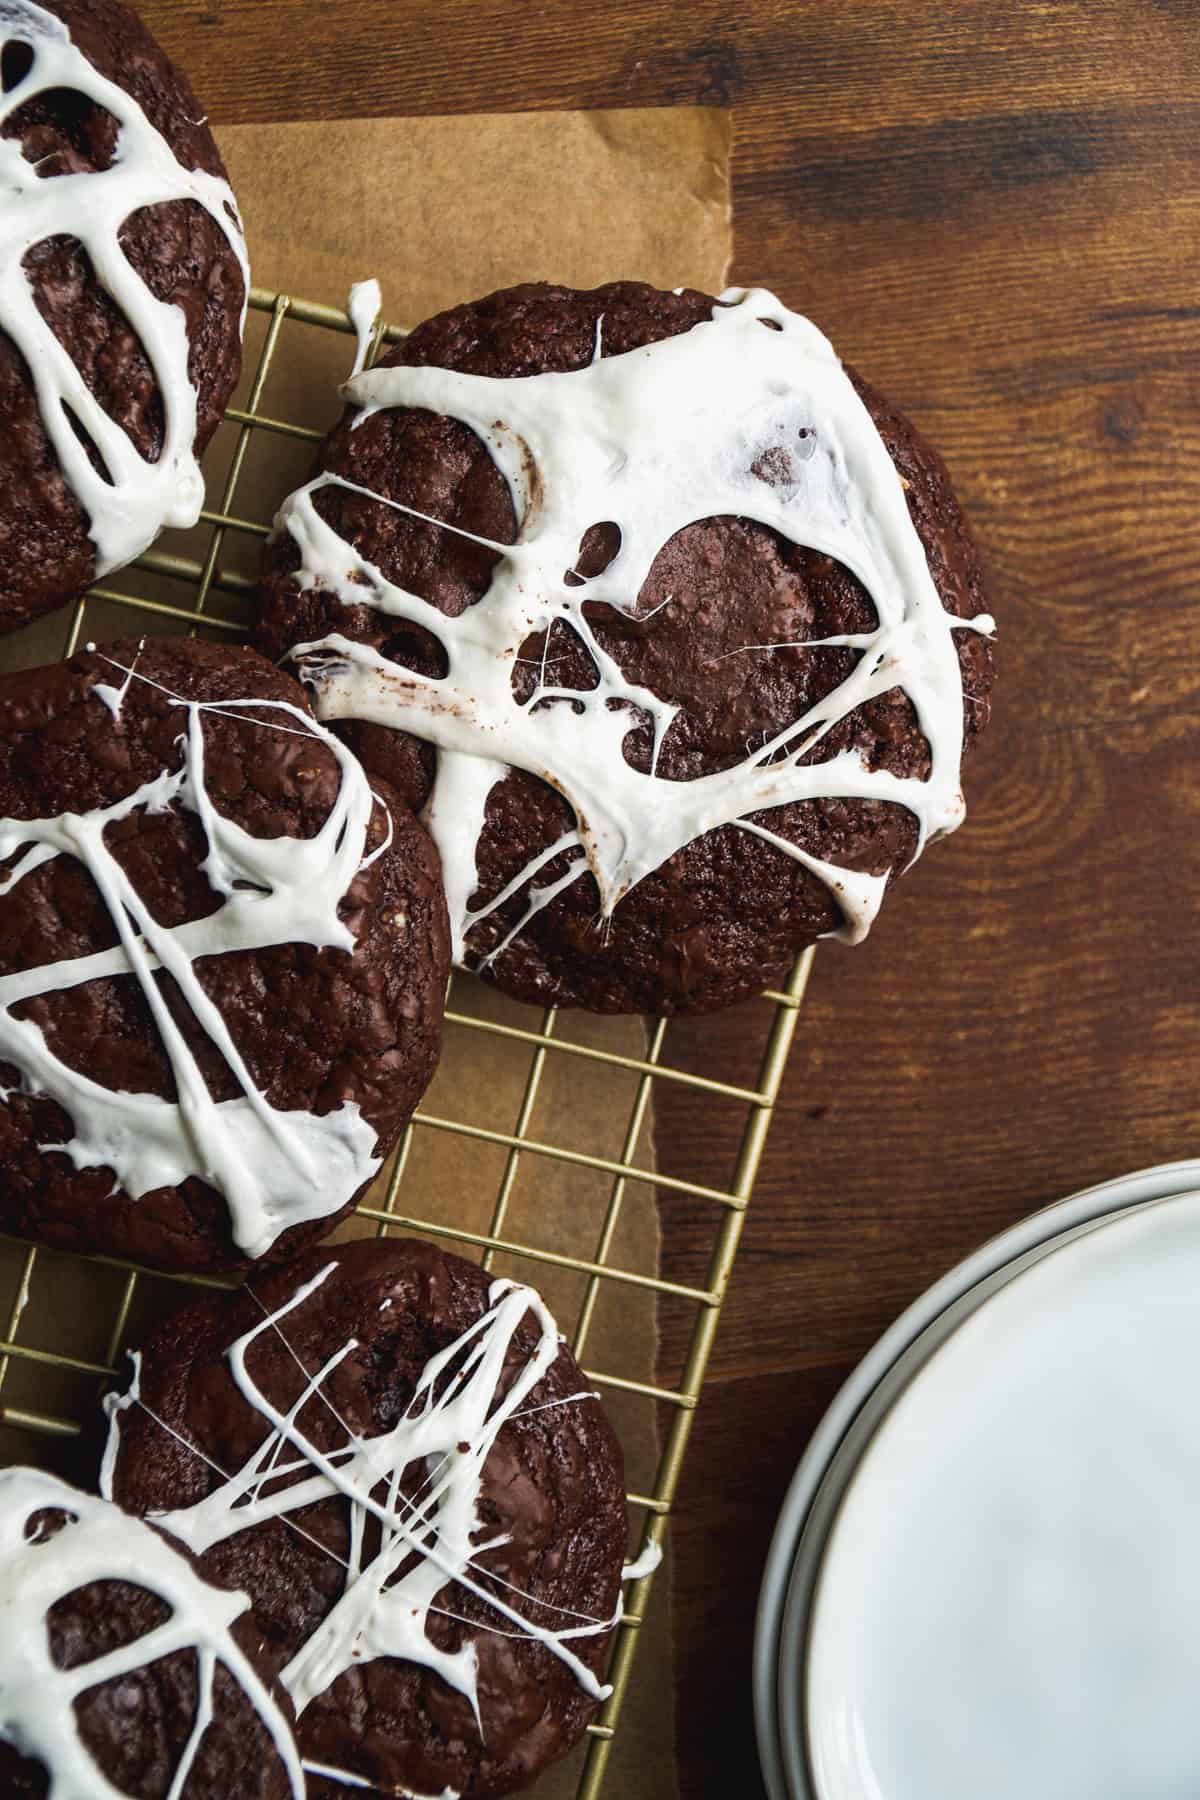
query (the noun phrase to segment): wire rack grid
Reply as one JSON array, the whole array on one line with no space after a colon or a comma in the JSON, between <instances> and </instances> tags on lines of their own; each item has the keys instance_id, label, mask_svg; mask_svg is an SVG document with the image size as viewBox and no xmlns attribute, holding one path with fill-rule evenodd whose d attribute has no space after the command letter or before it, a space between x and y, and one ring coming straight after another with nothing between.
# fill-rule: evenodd
<instances>
[{"instance_id":1,"label":"wire rack grid","mask_svg":"<svg viewBox=\"0 0 1200 1800\"><path fill-rule=\"evenodd\" d=\"M741 1086L673 1065L667 1055L667 1021L648 1021L644 1054L632 1055L568 1038L553 1008L526 1025L483 1016L470 998L447 1009L449 1024L520 1047L529 1057L511 1130L417 1110L391 1163L380 1203L359 1205L359 1217L380 1236L397 1229L453 1241L490 1264L532 1265L531 1281L559 1269L578 1278L574 1320L565 1335L596 1386L650 1403L661 1419L656 1469L646 1492L629 1492L636 1542L643 1549L663 1542L722 1305L813 959L811 949L801 957L784 988L762 996L763 1031L757 1079ZM70 1258L9 1239L13 1294L0 1341L0 1424L44 1438L70 1439L81 1434L99 1382L116 1374L141 1287L149 1280L177 1285L224 1285L209 1278L160 1276L108 1258ZM255 582L225 555L236 539L263 539L270 526L234 510L253 440L318 442L322 432L262 410L264 391L292 327L305 326L343 335L355 330L345 312L260 289L251 289L249 308L265 316L262 343L240 406L229 408L223 429L234 433L217 505L200 515L207 542L197 557L152 549L134 565L153 579L186 589L186 602L178 604L119 586L99 585L75 604L61 649L73 654L95 602L136 610L143 628L242 634L246 619L225 614L249 601ZM738 1108L743 1116L740 1143L727 1184L712 1186L662 1172L637 1159L656 1083L682 1084L710 1104ZM586 1363L598 1302L615 1285L687 1307L691 1316L677 1380L661 1383ZM614 1258L624 1205L632 1187L705 1204L713 1223L703 1284L667 1280L656 1267L627 1267ZM531 1129L551 1058L572 1059L577 1070L620 1069L629 1079L629 1110L618 1155L536 1136ZM510 1216L515 1184L530 1158L605 1178L593 1251L584 1257L512 1233ZM486 1230L421 1216L409 1171L414 1144L425 1134L447 1133L491 1146L499 1171ZM49 1261L57 1282L66 1263L91 1282L104 1270L111 1312L101 1356L30 1343L27 1330L38 1309L30 1304L37 1268ZM632 1582L609 1664L612 1695L591 1725L576 1800L597 1800L624 1701L653 1575ZM40 1406L6 1402L3 1390L18 1367L35 1383L57 1371L83 1380L76 1397ZM380 323L372 336L367 361L405 333Z\"/></svg>"}]
</instances>

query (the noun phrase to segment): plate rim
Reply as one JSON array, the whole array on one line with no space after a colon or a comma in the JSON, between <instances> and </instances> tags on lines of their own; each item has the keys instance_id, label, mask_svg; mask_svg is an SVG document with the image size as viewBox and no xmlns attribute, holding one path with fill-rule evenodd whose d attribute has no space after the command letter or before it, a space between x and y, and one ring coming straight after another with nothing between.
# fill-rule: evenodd
<instances>
[{"instance_id":1,"label":"plate rim","mask_svg":"<svg viewBox=\"0 0 1200 1800\"><path fill-rule=\"evenodd\" d=\"M919 1295L878 1339L842 1385L807 1444L787 1490L769 1548L757 1607L753 1656L753 1700L760 1767L770 1800L814 1800L808 1783L788 1758L778 1698L785 1622L790 1600L806 1614L807 1604L793 1594L793 1579L805 1532L834 1459L853 1428L894 1367L919 1338L961 1302L982 1298L972 1292L1025 1256L1039 1252L1060 1236L1116 1213L1200 1187L1200 1157L1155 1165L1097 1183L1029 1214L986 1241Z\"/></svg>"}]
</instances>

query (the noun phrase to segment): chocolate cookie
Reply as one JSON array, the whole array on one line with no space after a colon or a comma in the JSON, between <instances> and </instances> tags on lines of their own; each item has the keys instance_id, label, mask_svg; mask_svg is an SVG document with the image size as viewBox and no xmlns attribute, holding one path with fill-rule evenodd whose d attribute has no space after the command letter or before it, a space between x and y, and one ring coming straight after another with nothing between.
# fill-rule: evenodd
<instances>
[{"instance_id":1,"label":"chocolate cookie","mask_svg":"<svg viewBox=\"0 0 1200 1800\"><path fill-rule=\"evenodd\" d=\"M190 87L134 14L115 0L6 0L0 10L0 174L4 195L0 227L0 632L53 609L144 550L165 526L195 525L204 496L197 457L211 438L238 378L248 275L241 227L221 159Z\"/></svg>"},{"instance_id":2,"label":"chocolate cookie","mask_svg":"<svg viewBox=\"0 0 1200 1800\"><path fill-rule=\"evenodd\" d=\"M34 1468L0 1471L0 1787L8 1799L119 1793L140 1800L230 1800L305 1800L304 1776L292 1732L292 1707L275 1680L246 1596L218 1589L201 1578L190 1556L153 1527Z\"/></svg>"},{"instance_id":3,"label":"chocolate cookie","mask_svg":"<svg viewBox=\"0 0 1200 1800\"><path fill-rule=\"evenodd\" d=\"M942 463L899 414L841 364L822 335L765 292L664 293L627 281L585 293L537 284L516 288L434 317L345 390L352 408L323 445L318 478L284 504L265 562L259 645L274 658L291 652L315 691L317 711L427 816L443 859L457 959L528 1002L665 1013L721 1007L782 976L800 948L821 935L863 936L892 876L963 817L959 760L987 717L992 661L979 561Z\"/></svg>"},{"instance_id":4,"label":"chocolate cookie","mask_svg":"<svg viewBox=\"0 0 1200 1800\"><path fill-rule=\"evenodd\" d=\"M0 676L0 1228L67 1249L102 1251L174 1270L204 1271L288 1255L335 1224L373 1177L423 1091L437 1060L449 951L436 851L405 805L312 719L299 685L249 650L182 639L116 643L45 670Z\"/></svg>"},{"instance_id":5,"label":"chocolate cookie","mask_svg":"<svg viewBox=\"0 0 1200 1800\"><path fill-rule=\"evenodd\" d=\"M603 1692L598 1680L618 1610L626 1529L621 1450L539 1296L420 1241L386 1240L313 1251L291 1266L254 1278L253 1291L206 1297L160 1326L142 1347L129 1393L109 1399L110 1436L102 1474L103 1492L155 1520L192 1550L211 1579L246 1590L297 1711L299 1741L309 1769L393 1794L499 1796L520 1787L577 1741Z\"/></svg>"}]
</instances>

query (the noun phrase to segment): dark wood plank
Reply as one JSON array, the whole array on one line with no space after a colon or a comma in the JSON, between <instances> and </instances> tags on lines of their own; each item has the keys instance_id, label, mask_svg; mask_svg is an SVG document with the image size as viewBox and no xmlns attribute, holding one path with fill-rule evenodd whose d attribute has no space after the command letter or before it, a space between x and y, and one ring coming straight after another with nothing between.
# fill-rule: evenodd
<instances>
[{"instance_id":1,"label":"dark wood plank","mask_svg":"<svg viewBox=\"0 0 1200 1800\"><path fill-rule=\"evenodd\" d=\"M185 64L215 121L539 108L711 103L773 107L780 139L802 124L821 129L830 152L847 134L1036 109L1073 110L1139 95L1149 103L1178 100L1194 50L1195 9L1190 0L1019 0L1005 7L981 7L976 0L865 0L852 8L760 0L733 10L721 0L695 0L685 8L669 0L562 0L515 14L507 0L347 0L333 8L306 0L148 1L141 9L167 47ZM765 155L774 140L761 129L754 134Z\"/></svg>"},{"instance_id":2,"label":"dark wood plank","mask_svg":"<svg viewBox=\"0 0 1200 1800\"><path fill-rule=\"evenodd\" d=\"M805 1439L842 1375L893 1315L951 1262L1019 1215L1090 1181L1193 1149L1200 1042L1194 915L1200 861L1195 778L1200 457L1200 313L1194 275L1200 228L1200 10L1192 0L1019 0L999 8L968 0L867 0L853 7L642 0L514 10L502 0L416 4L146 0L149 19L190 71L215 120L710 102L737 108L736 270L813 313L864 371L904 406L945 451L989 557L1003 642L998 715L968 777L969 823L911 874L863 950L821 952L693 1440L677 1528L681 1775L688 1798L754 1793L748 1666L755 1589L775 1511ZM733 1155L732 1136L715 1110L669 1095L658 1113L663 1163L707 1177ZM757 1020L736 1014L679 1028L690 1058L710 1071L743 1072ZM699 1274L710 1219L668 1202L672 1271ZM685 1320L666 1319L664 1362L678 1358Z\"/></svg>"},{"instance_id":3,"label":"dark wood plank","mask_svg":"<svg viewBox=\"0 0 1200 1800\"><path fill-rule=\"evenodd\" d=\"M797 1448L812 1432L851 1364L809 1371L801 1380L793 1369L715 1383L705 1402L704 1426L693 1441L691 1468L673 1529L676 1558L676 1673L679 1697L678 1770L683 1800L702 1794L749 1800L761 1791L756 1778L749 1658L762 1564L781 1501L795 1467Z\"/></svg>"}]
</instances>

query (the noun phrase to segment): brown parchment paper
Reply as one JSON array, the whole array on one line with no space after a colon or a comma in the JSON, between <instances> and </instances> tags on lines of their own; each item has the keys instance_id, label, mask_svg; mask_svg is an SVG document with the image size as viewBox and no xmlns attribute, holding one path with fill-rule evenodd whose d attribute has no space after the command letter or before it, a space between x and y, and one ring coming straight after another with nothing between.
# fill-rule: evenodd
<instances>
[{"instance_id":1,"label":"brown parchment paper","mask_svg":"<svg viewBox=\"0 0 1200 1800\"><path fill-rule=\"evenodd\" d=\"M662 285L723 286L729 255L729 113L711 108L683 108L328 122L225 128L219 139L244 216L257 282L337 305L344 304L347 278L373 272L381 280L390 319L414 322L433 311L522 280L551 280L587 287L624 275Z\"/></svg>"},{"instance_id":2,"label":"brown parchment paper","mask_svg":"<svg viewBox=\"0 0 1200 1800\"><path fill-rule=\"evenodd\" d=\"M255 284L340 306L351 282L374 274L382 284L385 317L400 325L502 285L536 278L585 287L620 276L720 291L730 252L728 115L713 108L302 123L224 128L219 137L245 221ZM512 1164L507 1149L436 1128L414 1133L396 1203L401 1214L486 1234L501 1184L510 1184L502 1237L571 1256L593 1259L612 1188L611 1177L526 1151ZM670 1800L675 1793L668 1572L658 1576L608 1774L608 1792L624 1800ZM622 1156L638 1079L626 1070L552 1054L545 1057L526 1137L614 1159ZM531 1064L530 1047L449 1023L443 1060L422 1109L436 1119L512 1133L518 1126ZM22 1342L103 1362L123 1280L119 1273L47 1255L39 1258L19 1331ZM335 384L348 373L352 342L312 328L289 326L260 404L266 414L325 429L338 414ZM654 1382L657 1340L654 1297L633 1287L601 1282L582 1361L592 1370ZM283 494L306 474L312 447L255 433L236 501L238 515L268 521ZM609 1253L611 1264L652 1274L658 1268L658 1224L651 1187L629 1183ZM653 1403L611 1389L604 1395L625 1448L629 1487L649 1492L658 1458ZM9 1405L81 1416L81 1377L13 1360L2 1396ZM568 1337L588 1293L588 1279L574 1271L500 1258L495 1267L541 1287ZM557 1034L618 1054L644 1055L643 1022L565 1015ZM542 1017L459 975L452 986L451 1009L527 1030ZM37 624L0 647L0 667L28 666L61 652L62 617ZM131 1309L125 1342L187 1294L178 1284L143 1281ZM89 602L85 633L92 637L146 630L146 618L118 605ZM187 594L140 570L111 578L110 586L187 605ZM52 1460L47 1441L0 1428L0 1459ZM569 1800L578 1781L581 1751L536 1786L541 1800ZM210 498L219 493L234 441L226 426L206 464ZM21 1256L6 1249L0 1256L0 1304L7 1312L17 1296ZM254 544L230 537L221 562L253 573ZM653 1125L648 1107L633 1161L653 1168ZM163 547L202 556L206 538L171 533ZM248 371L266 330L262 315L251 315L247 338ZM342 1235L375 1229L357 1220ZM370 1198L382 1205L386 1175Z\"/></svg>"}]
</instances>

